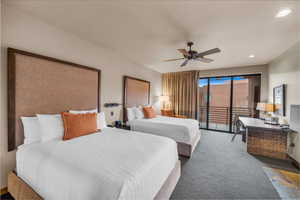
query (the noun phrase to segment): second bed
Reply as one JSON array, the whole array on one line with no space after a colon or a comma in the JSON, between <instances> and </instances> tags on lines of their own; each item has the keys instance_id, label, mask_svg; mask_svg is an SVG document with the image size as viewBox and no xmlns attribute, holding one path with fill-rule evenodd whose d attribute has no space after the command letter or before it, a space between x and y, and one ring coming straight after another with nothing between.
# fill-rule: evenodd
<instances>
[{"instance_id":1,"label":"second bed","mask_svg":"<svg viewBox=\"0 0 300 200\"><path fill-rule=\"evenodd\" d=\"M184 156L191 157L194 150L200 140L201 134L197 120L180 118L169 117L157 115L155 118L148 119L144 118L138 119L134 119L127 122L130 126L131 130L136 131L167 137L172 139L176 141L178 146L178 154Z\"/></svg>"}]
</instances>

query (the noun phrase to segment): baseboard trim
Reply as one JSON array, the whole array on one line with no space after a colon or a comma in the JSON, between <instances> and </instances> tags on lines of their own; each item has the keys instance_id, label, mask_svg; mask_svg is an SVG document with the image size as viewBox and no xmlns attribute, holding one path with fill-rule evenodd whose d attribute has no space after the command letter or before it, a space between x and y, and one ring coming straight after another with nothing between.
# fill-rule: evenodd
<instances>
[{"instance_id":1,"label":"baseboard trim","mask_svg":"<svg viewBox=\"0 0 300 200\"><path fill-rule=\"evenodd\" d=\"M0 195L4 195L4 194L8 193L8 190L6 186L4 189L3 187L0 191Z\"/></svg>"}]
</instances>

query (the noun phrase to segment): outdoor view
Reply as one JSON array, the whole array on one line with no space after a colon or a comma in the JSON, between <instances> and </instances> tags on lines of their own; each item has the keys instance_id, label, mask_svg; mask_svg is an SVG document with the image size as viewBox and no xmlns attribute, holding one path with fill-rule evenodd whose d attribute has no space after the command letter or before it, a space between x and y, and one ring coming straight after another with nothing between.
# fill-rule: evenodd
<instances>
[{"instance_id":1,"label":"outdoor view","mask_svg":"<svg viewBox=\"0 0 300 200\"><path fill-rule=\"evenodd\" d=\"M255 107L257 102L259 101L260 85L260 76L258 75L256 76L252 76L216 77L199 79L199 113L198 117L200 122L201 128L207 128L216 130L229 131L233 131L234 126L229 125L234 122L236 115L248 116L252 116L256 115ZM232 116L232 119L229 117Z\"/></svg>"}]
</instances>

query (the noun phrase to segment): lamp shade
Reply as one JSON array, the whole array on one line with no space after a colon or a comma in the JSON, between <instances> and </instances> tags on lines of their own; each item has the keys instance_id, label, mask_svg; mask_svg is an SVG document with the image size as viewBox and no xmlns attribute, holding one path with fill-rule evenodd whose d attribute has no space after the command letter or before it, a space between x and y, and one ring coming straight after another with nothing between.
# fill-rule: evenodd
<instances>
[{"instance_id":1,"label":"lamp shade","mask_svg":"<svg viewBox=\"0 0 300 200\"><path fill-rule=\"evenodd\" d=\"M275 107L274 104L271 104L270 103L266 104L266 106L265 111L268 112L274 112L275 111Z\"/></svg>"},{"instance_id":2,"label":"lamp shade","mask_svg":"<svg viewBox=\"0 0 300 200\"><path fill-rule=\"evenodd\" d=\"M266 106L266 103L265 103L260 102L258 103L257 104L256 110L263 111L267 111L265 110Z\"/></svg>"},{"instance_id":3,"label":"lamp shade","mask_svg":"<svg viewBox=\"0 0 300 200\"><path fill-rule=\"evenodd\" d=\"M275 111L275 107L274 104L269 103L265 103L259 102L257 105L256 110L267 112L273 112Z\"/></svg>"},{"instance_id":4,"label":"lamp shade","mask_svg":"<svg viewBox=\"0 0 300 200\"><path fill-rule=\"evenodd\" d=\"M169 96L163 95L159 97L159 100L163 102L169 101Z\"/></svg>"}]
</instances>

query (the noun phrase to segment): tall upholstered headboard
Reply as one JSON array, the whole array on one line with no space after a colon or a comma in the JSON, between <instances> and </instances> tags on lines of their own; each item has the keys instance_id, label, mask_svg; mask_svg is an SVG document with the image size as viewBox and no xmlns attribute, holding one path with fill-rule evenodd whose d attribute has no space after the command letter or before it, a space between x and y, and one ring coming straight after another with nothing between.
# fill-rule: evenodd
<instances>
[{"instance_id":1,"label":"tall upholstered headboard","mask_svg":"<svg viewBox=\"0 0 300 200\"><path fill-rule=\"evenodd\" d=\"M150 82L148 81L135 78L127 76L124 76L123 79L123 117L124 121L128 121L127 120L126 108L135 106L146 105L150 103Z\"/></svg>"},{"instance_id":2,"label":"tall upholstered headboard","mask_svg":"<svg viewBox=\"0 0 300 200\"><path fill-rule=\"evenodd\" d=\"M33 116L38 113L58 113L72 109L87 109L100 108L100 85L101 71L93 68L57 59L31 53L15 49L8 48L8 151L14 150L19 145L23 143L24 135L20 116Z\"/></svg>"}]
</instances>

